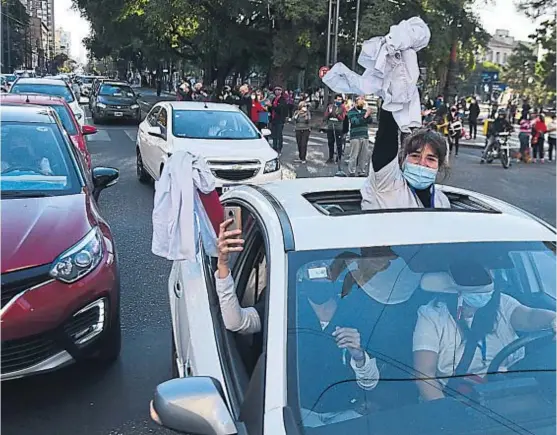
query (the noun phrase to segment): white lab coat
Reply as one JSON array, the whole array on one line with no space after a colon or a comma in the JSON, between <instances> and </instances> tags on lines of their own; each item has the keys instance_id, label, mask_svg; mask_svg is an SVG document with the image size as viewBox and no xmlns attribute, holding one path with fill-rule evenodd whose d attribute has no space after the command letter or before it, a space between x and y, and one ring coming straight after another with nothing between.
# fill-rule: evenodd
<instances>
[{"instance_id":1,"label":"white lab coat","mask_svg":"<svg viewBox=\"0 0 557 435\"><path fill-rule=\"evenodd\" d=\"M215 188L215 179L203 158L186 151L178 151L171 156L165 165L160 178L155 184L154 206L152 215L153 227L152 252L156 255L171 260L178 260L195 261L200 238L207 253L212 256L217 256L216 242L217 236L200 199L197 189L203 193L211 193Z\"/></svg>"},{"instance_id":2,"label":"white lab coat","mask_svg":"<svg viewBox=\"0 0 557 435\"><path fill-rule=\"evenodd\" d=\"M364 42L359 58L357 62L367 70L360 76L341 63L335 64L323 79L324 83L335 92L344 93L369 94L376 94L384 100L382 108L391 112L401 131L409 132L411 127L421 127L421 109L418 90L416 85L420 75L416 52L428 46L431 34L427 25L420 17L414 17L408 20L403 20L397 25L391 26L389 34L384 37L374 37Z\"/></svg>"}]
</instances>

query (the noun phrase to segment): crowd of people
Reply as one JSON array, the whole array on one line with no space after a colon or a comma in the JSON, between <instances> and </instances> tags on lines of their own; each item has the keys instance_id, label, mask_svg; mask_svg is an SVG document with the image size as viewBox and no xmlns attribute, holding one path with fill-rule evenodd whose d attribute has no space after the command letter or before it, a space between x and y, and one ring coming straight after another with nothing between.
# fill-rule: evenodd
<instances>
[{"instance_id":1,"label":"crowd of people","mask_svg":"<svg viewBox=\"0 0 557 435\"><path fill-rule=\"evenodd\" d=\"M485 161L487 153L492 149L497 137L501 133L514 131L514 125L518 123L519 133L520 149L515 155L516 160L527 163L534 162L545 163L545 149L546 137L548 144L548 160L552 162L557 138L557 124L555 118L555 113L550 113L551 121L547 123L542 109L533 110L526 98L519 112L516 101L509 102L506 107L500 107L496 104L492 104L488 117L490 118L486 138L486 144L481 162ZM445 136L449 144L449 152L458 155L459 143L462 138L469 139L476 139L480 112L480 107L476 97L464 98L449 108L445 102L443 96L439 95L434 102L426 97L422 107L422 117L424 126L434 128ZM465 121L469 123L466 131Z\"/></svg>"}]
</instances>

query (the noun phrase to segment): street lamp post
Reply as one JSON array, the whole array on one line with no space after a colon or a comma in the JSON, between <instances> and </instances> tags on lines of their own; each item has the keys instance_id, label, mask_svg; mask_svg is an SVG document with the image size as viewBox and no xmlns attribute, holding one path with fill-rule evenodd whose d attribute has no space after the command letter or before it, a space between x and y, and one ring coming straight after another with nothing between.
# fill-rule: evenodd
<instances>
[{"instance_id":1,"label":"street lamp post","mask_svg":"<svg viewBox=\"0 0 557 435\"><path fill-rule=\"evenodd\" d=\"M355 29L355 32L353 48L352 66L352 70L355 70L356 64L357 45L359 29L360 4L361 0L357 0L356 7Z\"/></svg>"},{"instance_id":2,"label":"street lamp post","mask_svg":"<svg viewBox=\"0 0 557 435\"><path fill-rule=\"evenodd\" d=\"M340 0L329 0L329 8L327 30L327 42L326 65L328 68L333 63L337 63L338 45L339 12L339 6ZM327 106L329 95L329 88L325 86L324 91L324 102ZM335 21L333 25L333 17Z\"/></svg>"}]
</instances>

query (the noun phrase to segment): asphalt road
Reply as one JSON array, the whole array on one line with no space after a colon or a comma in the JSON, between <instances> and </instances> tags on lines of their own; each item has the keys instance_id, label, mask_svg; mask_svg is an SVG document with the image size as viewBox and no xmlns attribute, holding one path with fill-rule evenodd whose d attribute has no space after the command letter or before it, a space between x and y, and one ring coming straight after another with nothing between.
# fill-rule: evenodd
<instances>
[{"instance_id":1,"label":"asphalt road","mask_svg":"<svg viewBox=\"0 0 557 435\"><path fill-rule=\"evenodd\" d=\"M2 384L2 432L9 435L82 435L91 434L116 435L169 434L173 432L160 428L149 420L148 405L157 384L170 378L171 332L166 284L171 264L151 254L151 217L153 188L139 183L135 177L135 147L136 125L99 125L100 132L88 141L94 165L112 166L120 169L121 175L118 184L102 193L100 202L101 208L112 228L119 253L122 285L122 310L123 346L120 360L108 369L80 365L50 374ZM492 195L528 210L555 225L556 200L555 183L556 168L554 163L522 165L516 164L506 171L498 162L488 165L479 165L480 148L461 148L460 155L451 160L451 174L445 183ZM284 167L302 177L334 174L337 166L324 164L328 148L323 134L314 134L310 142L307 166L292 164L296 149L292 128L288 126L285 130L286 140L282 159ZM153 102L153 96L146 96L145 100Z\"/></svg>"}]
</instances>

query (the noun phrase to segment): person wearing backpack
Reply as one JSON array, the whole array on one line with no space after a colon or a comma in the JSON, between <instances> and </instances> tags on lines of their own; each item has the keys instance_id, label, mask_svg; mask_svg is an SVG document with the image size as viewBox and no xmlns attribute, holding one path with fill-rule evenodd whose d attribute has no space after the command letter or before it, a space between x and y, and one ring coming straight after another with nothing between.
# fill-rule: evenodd
<instances>
[{"instance_id":1,"label":"person wearing backpack","mask_svg":"<svg viewBox=\"0 0 557 435\"><path fill-rule=\"evenodd\" d=\"M455 151L455 156L458 156L459 145L459 141L462 134L462 124L461 120L457 111L457 107L453 106L448 114L448 131L449 151L449 155L453 150L453 144Z\"/></svg>"}]
</instances>

